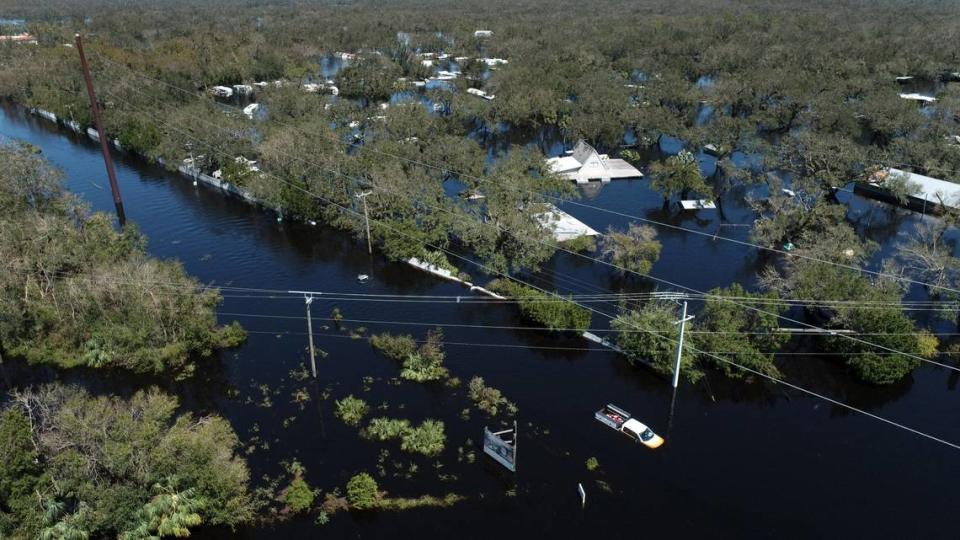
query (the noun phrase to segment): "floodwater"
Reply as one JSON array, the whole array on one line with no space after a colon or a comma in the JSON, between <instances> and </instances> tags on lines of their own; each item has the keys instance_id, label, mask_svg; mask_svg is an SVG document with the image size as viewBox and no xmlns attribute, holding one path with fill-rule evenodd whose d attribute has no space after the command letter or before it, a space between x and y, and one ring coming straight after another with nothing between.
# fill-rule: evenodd
<instances>
[{"instance_id":1,"label":"floodwater","mask_svg":"<svg viewBox=\"0 0 960 540\"><path fill-rule=\"evenodd\" d=\"M806 538L817 537L956 538L956 502L947 489L960 470L960 451L782 387L725 378L711 371L705 383L680 385L672 417L670 382L607 351L558 350L535 347L594 348L582 340L540 332L445 326L447 367L465 382L478 374L519 406L518 472L513 476L485 457L477 446L484 425L501 427L475 410L465 420L460 412L469 406L465 388L390 382L399 374L395 364L325 320L336 303L345 318L409 323L346 322L346 326L424 335L430 324L525 326L511 305L314 300L313 311L317 345L328 354L318 362L319 380L298 381L290 375L307 361L303 300L246 298L231 292L221 308L223 321L240 320L251 333L248 343L209 362L194 381L178 383L86 370L60 372L8 362L0 367L2 390L56 378L85 385L94 392L124 394L153 382L180 396L187 411L223 414L253 451L248 457L254 479L282 472L281 462L297 459L306 467L308 483L326 491L342 486L357 471L370 471L390 494L402 496L456 492L468 498L452 508L336 514L326 526L315 525L313 516L234 531L200 530L194 537L381 538L633 538L656 535L715 538ZM277 221L275 215L204 188L131 157L119 155L116 166L128 216L149 238L151 255L181 260L188 272L204 282L241 287L380 294L469 295L463 288L367 253L363 241L327 228ZM903 383L880 389L857 384L840 367L818 356L786 356L780 364L787 380L944 439L960 443L960 424L953 417L957 407L957 373L925 366ZM654 275L703 290L737 280L749 285L764 257L742 246L684 232L660 230L663 252ZM65 171L68 187L102 211L113 210L98 146L8 106L0 117L0 135L31 142ZM438 418L446 424L447 448L437 460L403 455L396 444L367 442L333 416L333 401L351 393L386 409L373 414L411 419ZM665 209L643 179L588 186L585 203L714 233L720 224L715 213L682 214ZM562 292L649 290L650 283L615 276L597 264L571 257L557 257L537 280L551 280ZM647 450L595 421L592 413L609 401L631 411L667 439L657 451ZM865 232L892 243L919 218L853 197L850 214ZM564 208L597 229L631 220L568 204ZM747 224L753 219L735 190L727 195L727 221ZM304 388L311 398L302 408L293 402L293 391ZM376 472L381 448L389 450L384 477ZM722 228L723 234L746 239L745 227ZM591 473L583 462L596 456L601 468ZM586 488L586 505L581 507L576 484ZM356 282L361 272L372 276L367 285ZM477 459L459 459L458 447ZM412 462L419 468L407 479ZM595 316L594 327L607 327Z\"/></svg>"}]
</instances>

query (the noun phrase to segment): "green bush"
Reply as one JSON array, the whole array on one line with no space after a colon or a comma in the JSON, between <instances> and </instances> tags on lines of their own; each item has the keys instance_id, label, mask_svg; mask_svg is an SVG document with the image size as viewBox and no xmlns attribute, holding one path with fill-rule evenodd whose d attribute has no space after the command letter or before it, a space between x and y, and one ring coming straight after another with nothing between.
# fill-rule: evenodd
<instances>
[{"instance_id":1,"label":"green bush","mask_svg":"<svg viewBox=\"0 0 960 540\"><path fill-rule=\"evenodd\" d=\"M399 361L403 361L409 356L415 354L417 350L417 344L413 337L409 335L392 335L388 333L382 333L370 337L370 341L371 345L385 355L391 358Z\"/></svg>"},{"instance_id":2,"label":"green bush","mask_svg":"<svg viewBox=\"0 0 960 540\"><path fill-rule=\"evenodd\" d=\"M591 252L595 250L597 246L596 238L593 236L588 236L584 235L560 243L561 247L567 250L579 253L582 252Z\"/></svg>"},{"instance_id":3,"label":"green bush","mask_svg":"<svg viewBox=\"0 0 960 540\"><path fill-rule=\"evenodd\" d=\"M505 279L496 279L488 285L489 289L499 294L516 300L522 314L529 319L553 330L571 329L578 332L583 332L588 328L591 320L591 312L587 309L578 305L571 300L545 293L536 289Z\"/></svg>"},{"instance_id":4,"label":"green bush","mask_svg":"<svg viewBox=\"0 0 960 540\"><path fill-rule=\"evenodd\" d=\"M591 457L586 460L585 464L588 471L593 471L599 468L599 463L596 457Z\"/></svg>"},{"instance_id":5,"label":"green bush","mask_svg":"<svg viewBox=\"0 0 960 540\"><path fill-rule=\"evenodd\" d=\"M343 399L336 401L336 409L335 414L345 423L350 426L357 426L370 409L367 403L362 399L349 395Z\"/></svg>"},{"instance_id":6,"label":"green bush","mask_svg":"<svg viewBox=\"0 0 960 540\"><path fill-rule=\"evenodd\" d=\"M284 501L293 513L300 513L309 510L313 505L315 498L315 493L301 476L296 476L291 482L284 494Z\"/></svg>"},{"instance_id":7,"label":"green bush","mask_svg":"<svg viewBox=\"0 0 960 540\"><path fill-rule=\"evenodd\" d=\"M410 429L410 422L405 419L393 419L382 417L373 418L362 433L363 437L381 441L390 440L399 438Z\"/></svg>"},{"instance_id":8,"label":"green bush","mask_svg":"<svg viewBox=\"0 0 960 540\"><path fill-rule=\"evenodd\" d=\"M352 508L361 510L373 508L378 505L379 498L378 485L374 478L367 473L363 472L353 476L348 482L346 487L347 495L347 500Z\"/></svg>"},{"instance_id":9,"label":"green bush","mask_svg":"<svg viewBox=\"0 0 960 540\"><path fill-rule=\"evenodd\" d=\"M370 337L370 344L387 356L402 362L401 378L418 382L425 382L439 380L447 377L450 373L442 364L445 357L442 344L442 332L438 329L428 332L425 342L417 348L415 339L408 335L395 336L385 333Z\"/></svg>"},{"instance_id":10,"label":"green bush","mask_svg":"<svg viewBox=\"0 0 960 540\"><path fill-rule=\"evenodd\" d=\"M502 406L505 408L513 415L516 411L515 405L505 398L499 390L485 385L483 377L473 377L469 383L468 388L468 394L470 398L480 410L491 416L496 416Z\"/></svg>"},{"instance_id":11,"label":"green bush","mask_svg":"<svg viewBox=\"0 0 960 540\"><path fill-rule=\"evenodd\" d=\"M5 452L0 464L0 536L13 538L68 537L67 532L79 533L75 537L103 538L161 536L175 523L184 537L199 523L232 527L251 521L256 506L248 490L249 474L245 461L237 455L238 439L228 422L217 416L195 417L188 413L177 416L178 400L155 389L137 392L128 399L89 396L85 390L71 386L52 385L15 392L0 417L0 447ZM43 422L28 420L41 410Z\"/></svg>"},{"instance_id":12,"label":"green bush","mask_svg":"<svg viewBox=\"0 0 960 540\"><path fill-rule=\"evenodd\" d=\"M446 439L444 431L444 426L443 422L434 420L425 420L421 425L416 428L407 430L402 436L401 441L401 449L408 452L419 453L428 456L437 456L443 451Z\"/></svg>"},{"instance_id":13,"label":"green bush","mask_svg":"<svg viewBox=\"0 0 960 540\"><path fill-rule=\"evenodd\" d=\"M393 419L382 417L372 419L366 428L360 434L366 438L381 441L400 439L401 443L401 450L431 456L438 455L444 448L445 442L444 423L434 420L426 420L417 427L413 428L407 419Z\"/></svg>"},{"instance_id":14,"label":"green bush","mask_svg":"<svg viewBox=\"0 0 960 540\"><path fill-rule=\"evenodd\" d=\"M89 214L84 206L62 189L60 173L44 160L26 150L0 145L0 205L5 210L0 217L0 259L15 265L0 274L0 339L7 354L35 363L48 363L63 367L117 368L184 378L194 372L197 360L211 355L215 349L237 345L246 338L240 325L218 326L216 310L222 298L216 290L206 288L186 274L179 262L148 257L145 239L131 222L121 230L114 229L112 216L100 213ZM156 283L163 283L165 291L157 291Z\"/></svg>"}]
</instances>

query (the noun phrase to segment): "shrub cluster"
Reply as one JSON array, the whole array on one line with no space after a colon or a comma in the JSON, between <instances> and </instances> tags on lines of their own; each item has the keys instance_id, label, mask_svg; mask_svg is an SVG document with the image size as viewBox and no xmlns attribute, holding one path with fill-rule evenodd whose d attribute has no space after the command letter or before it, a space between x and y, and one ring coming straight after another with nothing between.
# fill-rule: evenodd
<instances>
[{"instance_id":1,"label":"shrub cluster","mask_svg":"<svg viewBox=\"0 0 960 540\"><path fill-rule=\"evenodd\" d=\"M380 417L372 419L368 425L361 433L364 437L381 441L400 439L401 443L401 449L408 452L431 456L439 455L443 451L446 439L443 422L430 419L423 421L418 427L412 427L409 421L405 419L394 419Z\"/></svg>"},{"instance_id":2,"label":"shrub cluster","mask_svg":"<svg viewBox=\"0 0 960 540\"><path fill-rule=\"evenodd\" d=\"M581 332L589 328L591 317L590 311L569 299L565 299L559 296L551 295L516 282L504 279L496 279L488 285L489 289L499 294L516 300L523 315L532 320L553 330L563 330L570 329Z\"/></svg>"}]
</instances>

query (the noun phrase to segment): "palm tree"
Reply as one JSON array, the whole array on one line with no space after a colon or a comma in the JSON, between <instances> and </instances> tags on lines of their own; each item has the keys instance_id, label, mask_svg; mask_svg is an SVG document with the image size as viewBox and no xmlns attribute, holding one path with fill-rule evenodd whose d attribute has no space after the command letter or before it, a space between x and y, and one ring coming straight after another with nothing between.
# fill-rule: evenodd
<instances>
[{"instance_id":1,"label":"palm tree","mask_svg":"<svg viewBox=\"0 0 960 540\"><path fill-rule=\"evenodd\" d=\"M77 511L71 514L64 515L66 504L60 501L48 499L43 501L44 517L48 526L41 531L39 536L41 540L88 540L89 532L84 528L83 523L88 517L90 509L83 502L79 503Z\"/></svg>"},{"instance_id":2,"label":"palm tree","mask_svg":"<svg viewBox=\"0 0 960 540\"><path fill-rule=\"evenodd\" d=\"M205 506L205 500L197 494L197 490L194 486L181 491L177 491L177 480L169 477L164 484L156 483L153 487L155 495L145 504L138 514L139 524L134 530L125 532L121 537L126 540L141 539L158 540L163 537L170 537L184 538L190 536L190 527L195 527L201 524L203 520L199 513Z\"/></svg>"}]
</instances>

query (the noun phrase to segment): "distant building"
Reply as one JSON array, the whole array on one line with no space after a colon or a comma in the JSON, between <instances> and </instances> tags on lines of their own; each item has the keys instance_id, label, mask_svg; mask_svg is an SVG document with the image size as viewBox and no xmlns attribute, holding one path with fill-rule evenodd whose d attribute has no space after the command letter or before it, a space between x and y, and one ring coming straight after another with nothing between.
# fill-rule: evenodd
<instances>
[{"instance_id":1,"label":"distant building","mask_svg":"<svg viewBox=\"0 0 960 540\"><path fill-rule=\"evenodd\" d=\"M465 91L470 94L488 100L493 100L495 97L495 95L489 94L482 90L475 88L469 88Z\"/></svg>"},{"instance_id":2,"label":"distant building","mask_svg":"<svg viewBox=\"0 0 960 540\"><path fill-rule=\"evenodd\" d=\"M496 58L481 58L480 61L491 67L495 67L499 65L504 65L509 63L508 59Z\"/></svg>"},{"instance_id":3,"label":"distant building","mask_svg":"<svg viewBox=\"0 0 960 540\"><path fill-rule=\"evenodd\" d=\"M918 93L900 93L899 96L900 98L910 100L922 102L927 103L931 103L937 101L935 97L923 95Z\"/></svg>"},{"instance_id":4,"label":"distant building","mask_svg":"<svg viewBox=\"0 0 960 540\"><path fill-rule=\"evenodd\" d=\"M562 242L575 239L584 236L598 236L598 232L569 214L561 210L552 204L548 204L546 212L534 216L542 226L551 232L555 240Z\"/></svg>"},{"instance_id":5,"label":"distant building","mask_svg":"<svg viewBox=\"0 0 960 540\"><path fill-rule=\"evenodd\" d=\"M229 98L233 96L234 92L232 88L224 86L215 86L210 89L210 93L216 97L225 98Z\"/></svg>"},{"instance_id":6,"label":"distant building","mask_svg":"<svg viewBox=\"0 0 960 540\"><path fill-rule=\"evenodd\" d=\"M460 72L454 72L442 70L438 70L434 78L432 77L433 80L453 80L457 78Z\"/></svg>"},{"instance_id":7,"label":"distant building","mask_svg":"<svg viewBox=\"0 0 960 540\"><path fill-rule=\"evenodd\" d=\"M19 34L9 35L0 35L0 42L9 42L25 44L37 44L37 41L35 37L27 32L23 32Z\"/></svg>"},{"instance_id":8,"label":"distant building","mask_svg":"<svg viewBox=\"0 0 960 540\"><path fill-rule=\"evenodd\" d=\"M259 109L259 103L253 103L244 107L243 111L244 115L248 117L249 119L253 119L256 113Z\"/></svg>"},{"instance_id":9,"label":"distant building","mask_svg":"<svg viewBox=\"0 0 960 540\"><path fill-rule=\"evenodd\" d=\"M624 160L612 158L605 154L600 154L591 146L581 139L572 150L564 156L551 158L546 161L552 171L579 183L586 183L592 180L607 182L615 179L644 177L641 172Z\"/></svg>"},{"instance_id":10,"label":"distant building","mask_svg":"<svg viewBox=\"0 0 960 540\"><path fill-rule=\"evenodd\" d=\"M941 205L960 210L960 184L905 171L893 168L887 168L874 174L865 181L855 183L855 191L882 200L893 203L900 204L890 189L892 181L902 181L905 185L907 196L907 204L909 208L925 212L939 211Z\"/></svg>"}]
</instances>

